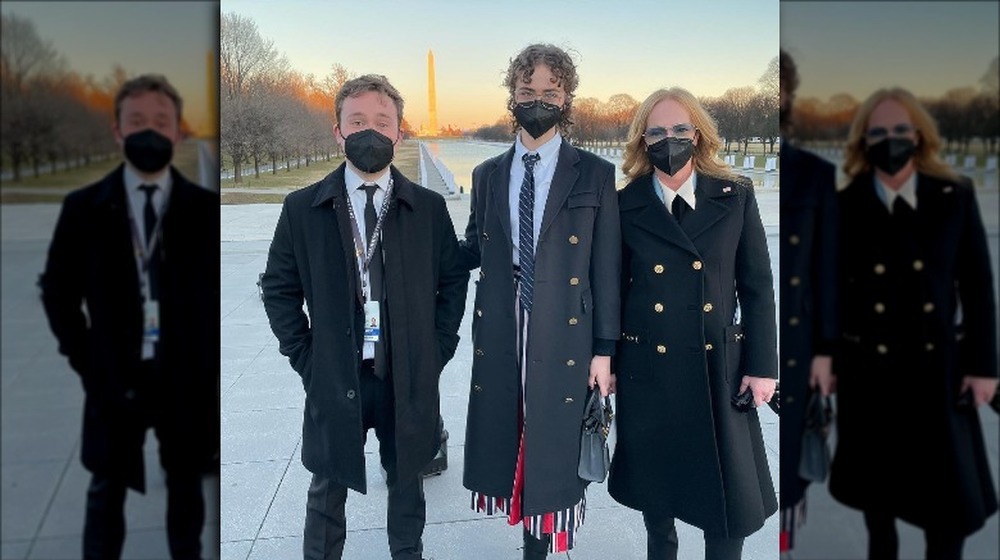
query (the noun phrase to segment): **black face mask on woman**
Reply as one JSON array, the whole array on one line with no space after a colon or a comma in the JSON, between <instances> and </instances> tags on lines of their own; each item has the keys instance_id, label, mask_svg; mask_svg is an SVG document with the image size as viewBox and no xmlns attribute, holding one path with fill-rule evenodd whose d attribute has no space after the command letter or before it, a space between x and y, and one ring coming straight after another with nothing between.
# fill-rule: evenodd
<instances>
[{"instance_id":1,"label":"black face mask on woman","mask_svg":"<svg viewBox=\"0 0 1000 560\"><path fill-rule=\"evenodd\" d=\"M869 163L875 167L890 175L895 175L907 164L915 152L916 146L914 140L907 138L900 138L890 137L868 146L866 154Z\"/></svg>"},{"instance_id":2,"label":"black face mask on woman","mask_svg":"<svg viewBox=\"0 0 1000 560\"><path fill-rule=\"evenodd\" d=\"M671 177L688 163L694 152L695 146L693 140L671 137L667 137L648 146L647 154L652 165Z\"/></svg>"},{"instance_id":3,"label":"black face mask on woman","mask_svg":"<svg viewBox=\"0 0 1000 560\"><path fill-rule=\"evenodd\" d=\"M128 161L143 173L155 173L165 168L172 159L173 142L165 136L152 129L147 129L142 131L130 134L124 138L124 152Z\"/></svg>"},{"instance_id":4,"label":"black face mask on woman","mask_svg":"<svg viewBox=\"0 0 1000 560\"><path fill-rule=\"evenodd\" d=\"M390 138L373 129L366 129L351 134L344 138L345 142L344 148L346 157L357 169L366 173L373 173L387 168L394 158L393 147L394 143Z\"/></svg>"},{"instance_id":5,"label":"black face mask on woman","mask_svg":"<svg viewBox=\"0 0 1000 560\"><path fill-rule=\"evenodd\" d=\"M532 102L515 104L513 114L517 123L533 138L537 139L558 123L562 116L562 109L558 106L536 100Z\"/></svg>"}]
</instances>

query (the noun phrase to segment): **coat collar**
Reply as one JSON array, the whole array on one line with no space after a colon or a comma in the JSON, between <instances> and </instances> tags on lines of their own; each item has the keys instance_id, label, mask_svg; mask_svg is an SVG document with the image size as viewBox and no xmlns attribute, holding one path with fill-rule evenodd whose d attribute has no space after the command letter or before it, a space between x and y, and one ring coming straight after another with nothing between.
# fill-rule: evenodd
<instances>
[{"instance_id":1,"label":"coat collar","mask_svg":"<svg viewBox=\"0 0 1000 560\"><path fill-rule=\"evenodd\" d=\"M637 179L625 188L635 194L623 196L620 202L620 208L622 212L638 211L634 221L636 226L646 230L669 242L694 254L698 254L693 241L716 223L724 218L732 211L738 188L735 182L699 174L696 185L696 195L698 199L697 210L687 215L685 231L669 213L654 191L653 176L651 173Z\"/></svg>"},{"instance_id":2,"label":"coat collar","mask_svg":"<svg viewBox=\"0 0 1000 560\"><path fill-rule=\"evenodd\" d=\"M579 177L580 173L577 167L580 157L576 149L564 140L560 145L556 169L552 180L540 228L539 238L543 238L547 230L555 220L559 211L563 206Z\"/></svg>"},{"instance_id":3,"label":"coat collar","mask_svg":"<svg viewBox=\"0 0 1000 560\"><path fill-rule=\"evenodd\" d=\"M498 210L499 221L504 232L504 239L511 244L511 228L508 217L510 212L509 197L510 181L509 177L516 148L512 145L509 149L498 157L494 168L487 178L487 192L492 193L494 205Z\"/></svg>"},{"instance_id":4,"label":"coat collar","mask_svg":"<svg viewBox=\"0 0 1000 560\"><path fill-rule=\"evenodd\" d=\"M313 208L321 206L332 200L340 199L346 197L345 178L346 161L317 183L317 190L312 204ZM390 166L390 170L393 180L393 199L405 204L410 209L414 208L416 195L415 191L416 185L410 181L394 166Z\"/></svg>"}]
</instances>

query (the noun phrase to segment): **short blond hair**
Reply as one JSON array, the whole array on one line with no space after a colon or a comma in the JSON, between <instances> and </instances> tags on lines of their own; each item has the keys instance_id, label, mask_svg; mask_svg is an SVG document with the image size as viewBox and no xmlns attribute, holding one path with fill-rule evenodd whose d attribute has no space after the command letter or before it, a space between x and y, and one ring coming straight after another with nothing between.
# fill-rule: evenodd
<instances>
[{"instance_id":1,"label":"short blond hair","mask_svg":"<svg viewBox=\"0 0 1000 560\"><path fill-rule=\"evenodd\" d=\"M723 144L715 121L698 100L688 91L678 86L667 89L660 89L654 92L641 103L630 126L627 143L624 149L622 169L629 182L652 172L653 167L648 157L643 135L648 118L656 105L666 99L672 99L681 105L690 116L691 122L696 128L699 139L692 157L694 168L699 173L725 179L735 180L740 177L731 170L730 166L720 159L718 154Z\"/></svg>"},{"instance_id":2,"label":"short blond hair","mask_svg":"<svg viewBox=\"0 0 1000 560\"><path fill-rule=\"evenodd\" d=\"M848 135L843 168L849 181L859 175L870 172L872 168L866 157L866 134L870 117L878 105L887 100L894 100L904 107L912 122L919 140L913 158L915 168L918 172L950 180L961 179L939 155L942 144L936 121L911 92L901 87L880 89L869 96L858 109L852 122Z\"/></svg>"}]
</instances>

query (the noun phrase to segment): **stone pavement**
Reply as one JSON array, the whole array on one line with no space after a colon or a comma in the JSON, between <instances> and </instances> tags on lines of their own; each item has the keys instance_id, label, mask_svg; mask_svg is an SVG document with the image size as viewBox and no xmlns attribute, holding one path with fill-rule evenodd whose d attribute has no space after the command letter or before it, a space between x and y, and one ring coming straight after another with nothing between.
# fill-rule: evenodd
<instances>
[{"instance_id":1,"label":"stone pavement","mask_svg":"<svg viewBox=\"0 0 1000 560\"><path fill-rule=\"evenodd\" d=\"M47 248L60 207L55 204L4 205L0 205L2 224L2 288L0 333L2 396L2 436L0 469L2 476L2 523L0 527L0 556L4 559L80 559L86 491L90 477L79 461L83 397L82 386L64 358L57 351L57 344L48 327L35 282L44 267ZM164 559L169 557L165 528L166 491L159 465L155 435L149 430L146 441L147 492L145 496L129 491L126 504L127 533L123 556L129 559ZM215 476L205 479L206 525L202 539L206 558L218 558L219 524L219 481Z\"/></svg>"},{"instance_id":2,"label":"stone pavement","mask_svg":"<svg viewBox=\"0 0 1000 560\"><path fill-rule=\"evenodd\" d=\"M301 428L304 393L298 377L277 349L277 341L270 332L255 282L266 265L266 253L281 206L262 204L258 205L223 206L222 211L222 497L222 559L300 559L306 494L310 478L300 461ZM466 317L460 330L461 340L455 357L445 368L441 376L442 414L449 434L449 469L426 480L427 526L425 533L425 556L438 560L466 560L475 556L483 560L520 558L521 529L510 527L501 516L486 517L470 510L470 493L461 486L465 424L472 356L471 319L475 286L470 284ZM594 559L627 559L645 557L645 534L640 513L616 504L607 493L606 484L594 484L588 492L588 514L575 550L551 558ZM369 495L350 492L347 505L348 531L345 559L389 559L385 524L386 490L382 483L375 436L371 432L366 450ZM745 542L745 560L777 559L777 515ZM778 418L767 408L760 411L772 477L777 481L778 459ZM703 558L702 531L678 522L681 558ZM772 245L772 265L776 271L777 192L763 194L760 202ZM457 229L464 230L469 210L468 194L447 203Z\"/></svg>"}]
</instances>

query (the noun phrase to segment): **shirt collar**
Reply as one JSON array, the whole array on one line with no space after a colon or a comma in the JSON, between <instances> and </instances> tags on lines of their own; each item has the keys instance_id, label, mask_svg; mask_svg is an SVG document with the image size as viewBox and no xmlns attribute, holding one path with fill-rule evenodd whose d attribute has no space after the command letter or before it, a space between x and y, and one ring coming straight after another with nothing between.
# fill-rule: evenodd
<instances>
[{"instance_id":1,"label":"shirt collar","mask_svg":"<svg viewBox=\"0 0 1000 560\"><path fill-rule=\"evenodd\" d=\"M891 212L896 198L901 197L913 209L917 209L916 182L917 173L913 172L897 191L885 185L879 178L878 175L874 175L876 188L880 198Z\"/></svg>"},{"instance_id":2,"label":"shirt collar","mask_svg":"<svg viewBox=\"0 0 1000 560\"><path fill-rule=\"evenodd\" d=\"M123 178L126 189L133 195L142 194L138 187L148 184L154 184L158 186L164 195L168 193L172 184L172 180L170 172L170 166L166 167L163 171L152 180L145 180L139 174L127 161L124 167L124 174Z\"/></svg>"},{"instance_id":3,"label":"shirt collar","mask_svg":"<svg viewBox=\"0 0 1000 560\"><path fill-rule=\"evenodd\" d=\"M533 152L541 156L535 167L546 165L556 157L562 141L561 134L557 131L553 138L546 142ZM518 162L522 162L523 156L529 152L522 142L519 133L515 137L515 156Z\"/></svg>"},{"instance_id":4,"label":"shirt collar","mask_svg":"<svg viewBox=\"0 0 1000 560\"><path fill-rule=\"evenodd\" d=\"M659 191L660 197L667 207L672 207L673 200L676 196L680 196L687 202L691 209L695 209L696 198L695 195L696 173L692 172L688 178L677 191L674 191L662 183L657 175L654 172L654 183Z\"/></svg>"},{"instance_id":5,"label":"shirt collar","mask_svg":"<svg viewBox=\"0 0 1000 560\"><path fill-rule=\"evenodd\" d=\"M345 184L348 194L352 193L356 190L360 189L365 183L358 173L349 165L345 165ZM383 192L387 190L390 177L390 169L387 167L384 173L374 181Z\"/></svg>"}]
</instances>

